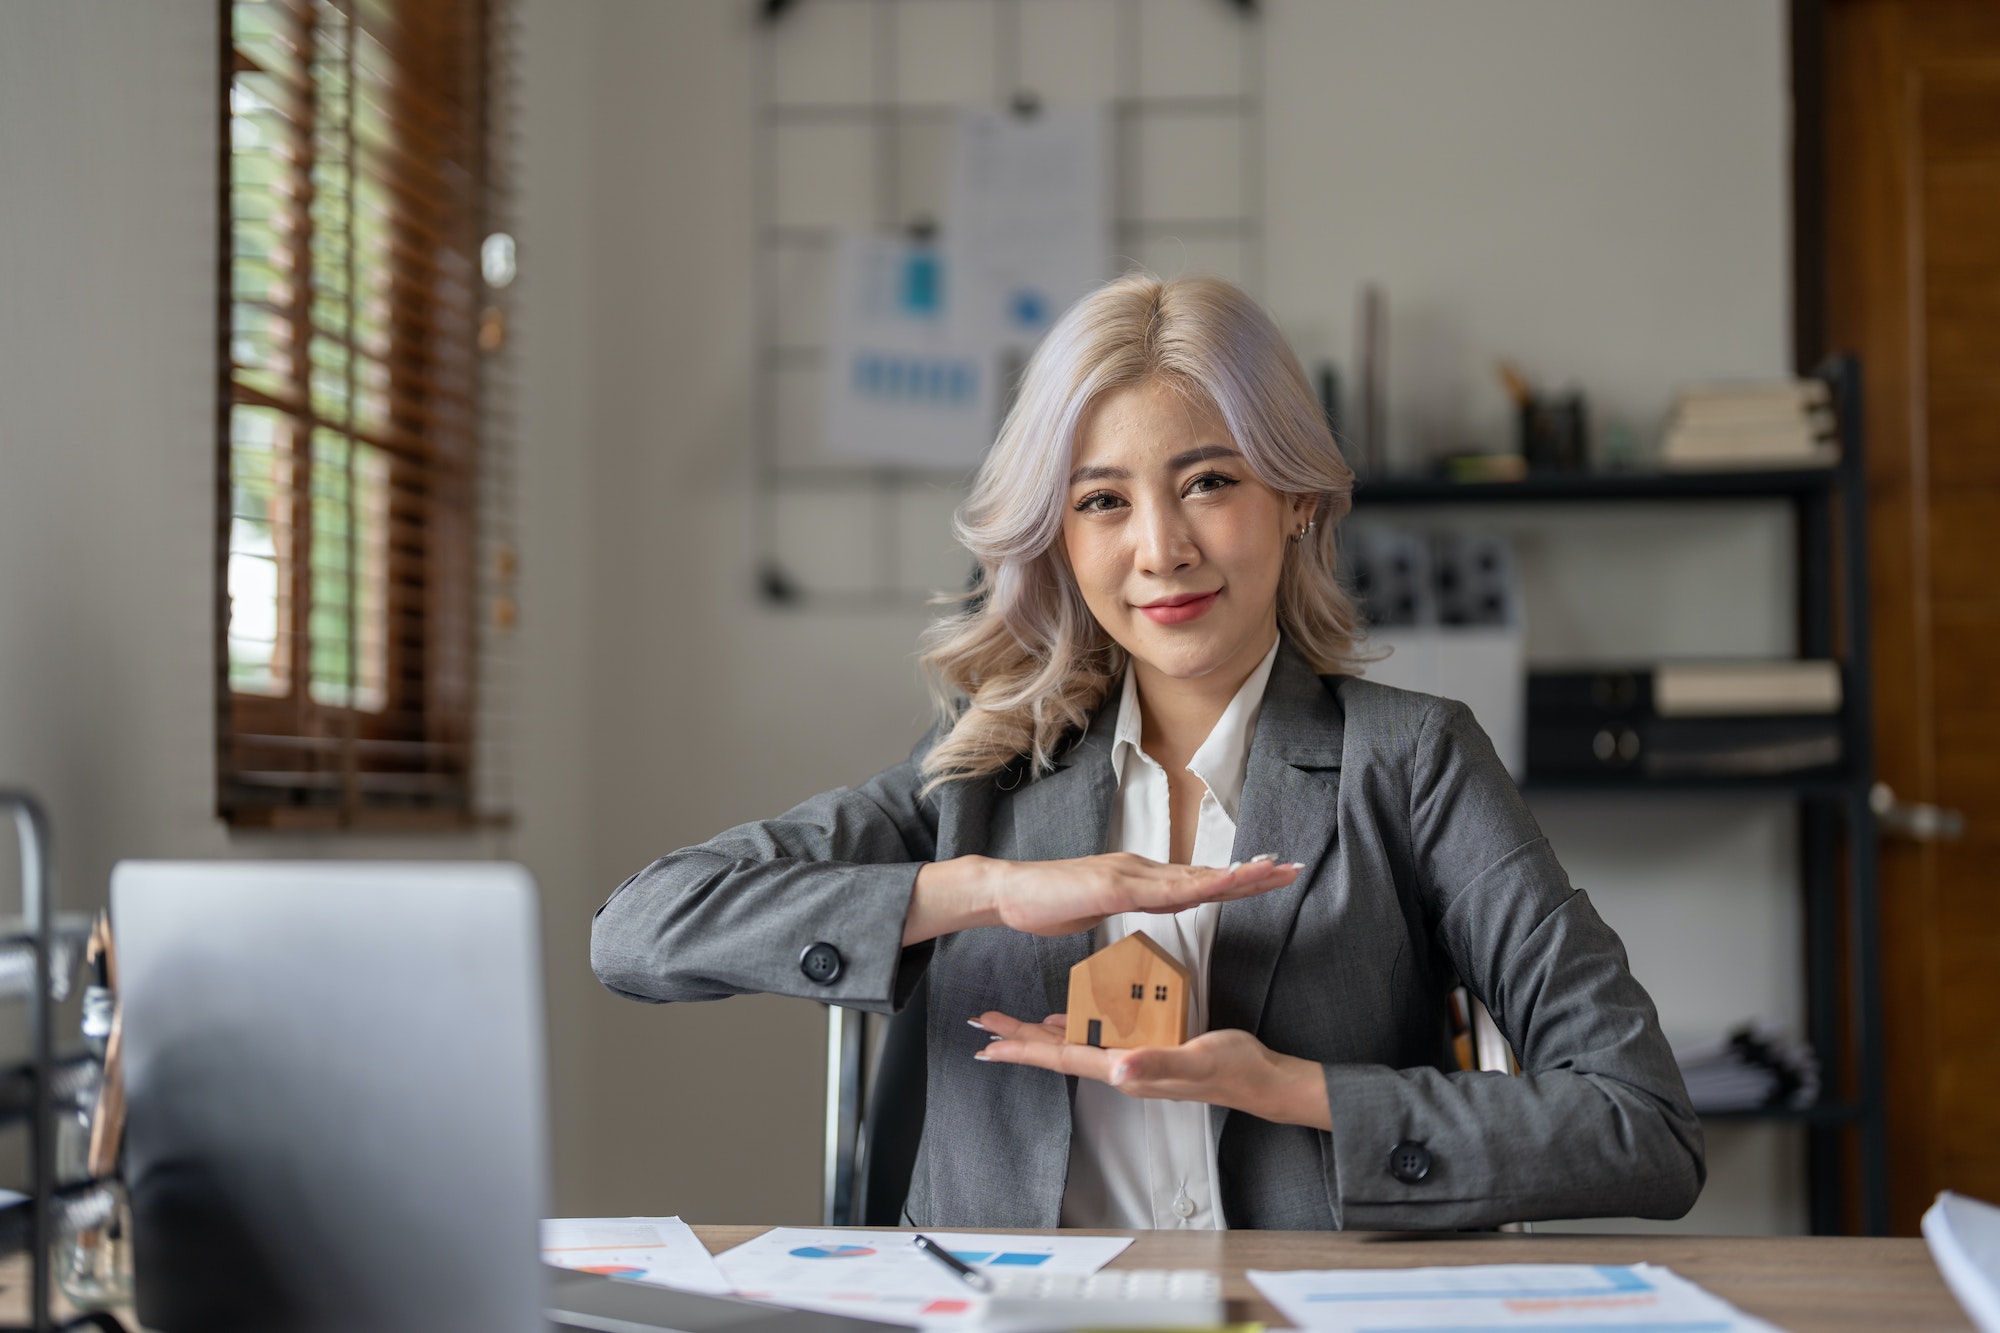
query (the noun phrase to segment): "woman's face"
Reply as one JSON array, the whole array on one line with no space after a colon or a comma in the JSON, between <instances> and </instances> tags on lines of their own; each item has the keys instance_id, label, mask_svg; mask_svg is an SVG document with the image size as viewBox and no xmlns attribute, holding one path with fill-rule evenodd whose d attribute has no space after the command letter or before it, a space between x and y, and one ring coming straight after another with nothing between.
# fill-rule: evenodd
<instances>
[{"instance_id":1,"label":"woman's face","mask_svg":"<svg viewBox=\"0 0 2000 1333\"><path fill-rule=\"evenodd\" d=\"M1105 631L1143 666L1180 680L1218 673L1240 681L1268 650L1275 635L1277 589L1287 542L1312 515L1313 498L1284 496L1255 477L1216 409L1204 400L1189 400L1162 381L1149 381L1107 393L1091 406L1078 430L1063 522L1064 547L1086 604Z\"/></svg>"}]
</instances>

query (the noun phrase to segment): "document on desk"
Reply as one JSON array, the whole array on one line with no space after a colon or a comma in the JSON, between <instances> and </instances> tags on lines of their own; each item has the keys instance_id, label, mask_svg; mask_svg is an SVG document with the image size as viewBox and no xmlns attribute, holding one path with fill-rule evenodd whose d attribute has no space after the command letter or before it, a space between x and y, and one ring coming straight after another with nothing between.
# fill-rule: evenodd
<instances>
[{"instance_id":1,"label":"document on desk","mask_svg":"<svg viewBox=\"0 0 2000 1333\"><path fill-rule=\"evenodd\" d=\"M545 1219L541 1223L540 1245L543 1261L551 1265L708 1294L729 1294L731 1287L706 1247L678 1216L668 1217L588 1218Z\"/></svg>"},{"instance_id":2,"label":"document on desk","mask_svg":"<svg viewBox=\"0 0 2000 1333\"><path fill-rule=\"evenodd\" d=\"M777 1228L716 1257L720 1268L739 1296L794 1307L943 1330L970 1327L979 1317L977 1294L935 1259L914 1248L910 1232L835 1229ZM982 1270L1087 1275L1096 1272L1131 1244L1129 1237L1036 1236L934 1231L925 1233L963 1262Z\"/></svg>"},{"instance_id":3,"label":"document on desk","mask_svg":"<svg viewBox=\"0 0 2000 1333\"><path fill-rule=\"evenodd\" d=\"M2000 1209L1968 1196L1948 1191L1942 1193L1921 1218L1921 1229L1939 1271L1965 1311L1983 1333L2000 1333Z\"/></svg>"},{"instance_id":4,"label":"document on desk","mask_svg":"<svg viewBox=\"0 0 2000 1333\"><path fill-rule=\"evenodd\" d=\"M1246 1276L1295 1326L1319 1333L1393 1333L1398 1330L1422 1330L1426 1333L1558 1333L1574 1331L1650 1330L1654 1333L1779 1333L1774 1326L1744 1313L1668 1269L1644 1264L1631 1266L1559 1265L1506 1265L1316 1271L1250 1271Z\"/></svg>"}]
</instances>

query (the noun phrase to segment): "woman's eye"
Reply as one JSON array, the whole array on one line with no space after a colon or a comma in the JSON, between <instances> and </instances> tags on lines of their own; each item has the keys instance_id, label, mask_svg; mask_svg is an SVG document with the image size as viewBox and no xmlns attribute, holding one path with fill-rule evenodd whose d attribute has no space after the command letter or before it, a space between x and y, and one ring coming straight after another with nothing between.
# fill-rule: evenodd
<instances>
[{"instance_id":1,"label":"woman's eye","mask_svg":"<svg viewBox=\"0 0 2000 1333\"><path fill-rule=\"evenodd\" d=\"M1188 494L1203 494L1214 493L1237 484L1235 479L1216 473L1207 473L1193 479L1188 486Z\"/></svg>"},{"instance_id":2,"label":"woman's eye","mask_svg":"<svg viewBox=\"0 0 2000 1333\"><path fill-rule=\"evenodd\" d=\"M1118 497L1109 493L1099 492L1084 497L1074 506L1078 512L1103 512L1114 508L1121 503Z\"/></svg>"}]
</instances>

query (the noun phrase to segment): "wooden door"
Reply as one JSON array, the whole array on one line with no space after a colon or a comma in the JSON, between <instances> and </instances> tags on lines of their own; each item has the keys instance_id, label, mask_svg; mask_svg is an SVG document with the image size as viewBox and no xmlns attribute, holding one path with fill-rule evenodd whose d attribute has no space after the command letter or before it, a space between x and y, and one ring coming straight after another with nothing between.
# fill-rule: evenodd
<instances>
[{"instance_id":1,"label":"wooden door","mask_svg":"<svg viewBox=\"0 0 2000 1333\"><path fill-rule=\"evenodd\" d=\"M1960 841L1917 841L1883 832L1880 885L1891 1227L1914 1235L1919 1214L1944 1187L2000 1202L2000 5L1953 0L1824 0L1822 17L1825 347L1859 351L1865 379L1878 775L1901 799L1962 811L1966 828Z\"/></svg>"}]
</instances>

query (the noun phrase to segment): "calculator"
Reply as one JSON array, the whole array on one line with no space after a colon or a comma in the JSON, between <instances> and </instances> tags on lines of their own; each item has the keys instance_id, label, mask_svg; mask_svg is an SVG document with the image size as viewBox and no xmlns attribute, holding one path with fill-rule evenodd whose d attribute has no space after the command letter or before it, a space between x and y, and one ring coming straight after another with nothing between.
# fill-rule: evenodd
<instances>
[{"instance_id":1,"label":"calculator","mask_svg":"<svg viewBox=\"0 0 2000 1333\"><path fill-rule=\"evenodd\" d=\"M984 1327L1016 1333L1038 1333L1046 1330L1214 1327L1225 1322L1225 1306L1220 1275L1207 1270L1113 1269L1086 1275L984 1270L994 1286L986 1301Z\"/></svg>"}]
</instances>

